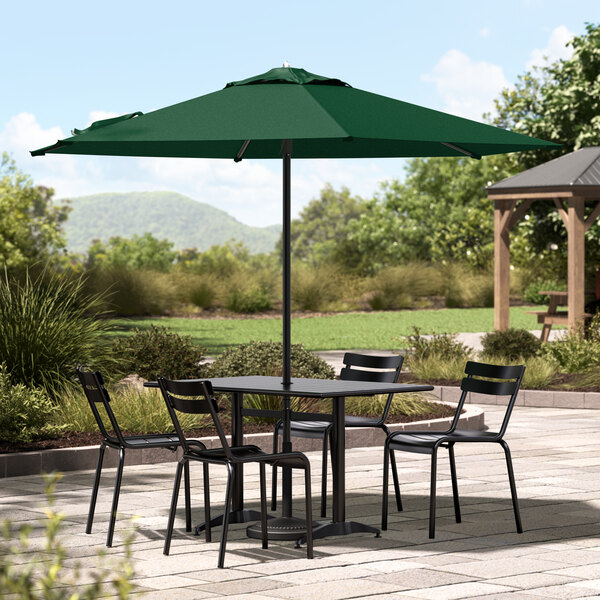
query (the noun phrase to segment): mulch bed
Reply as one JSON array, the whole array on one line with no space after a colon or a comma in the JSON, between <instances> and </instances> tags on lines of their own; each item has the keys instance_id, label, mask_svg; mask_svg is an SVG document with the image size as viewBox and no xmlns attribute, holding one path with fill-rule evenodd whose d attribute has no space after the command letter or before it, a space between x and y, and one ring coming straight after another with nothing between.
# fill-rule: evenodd
<instances>
[{"instance_id":1,"label":"mulch bed","mask_svg":"<svg viewBox=\"0 0 600 600\"><path fill-rule=\"evenodd\" d=\"M69 432L63 433L61 438L13 443L0 441L0 453L10 453L34 451L49 449L65 448L98 445L102 442L102 435L98 432ZM387 423L402 423L452 416L455 412L449 407L443 414L425 414L413 417L402 414L388 416ZM269 433L273 431L273 424L264 423L244 422L244 434L259 433ZM186 436L192 438L216 436L217 432L213 427L207 427L201 429L186 431ZM223 425L227 433L230 433L228 425L224 420Z\"/></svg>"}]
</instances>

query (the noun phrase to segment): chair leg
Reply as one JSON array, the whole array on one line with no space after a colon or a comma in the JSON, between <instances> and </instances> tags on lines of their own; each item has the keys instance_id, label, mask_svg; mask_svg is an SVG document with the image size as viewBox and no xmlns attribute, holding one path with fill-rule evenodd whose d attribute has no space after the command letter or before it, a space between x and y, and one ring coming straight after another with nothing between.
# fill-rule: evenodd
<instances>
[{"instance_id":1,"label":"chair leg","mask_svg":"<svg viewBox=\"0 0 600 600\"><path fill-rule=\"evenodd\" d=\"M221 536L218 560L218 568L223 568L229 522L230 510L231 503L232 487L234 475L233 464L227 463L228 475L225 498L225 502Z\"/></svg>"},{"instance_id":2,"label":"chair leg","mask_svg":"<svg viewBox=\"0 0 600 600\"><path fill-rule=\"evenodd\" d=\"M432 452L431 467L431 476L430 499L429 528L429 538L434 540L435 534L435 524L436 502L436 488L437 454L437 447L434 447Z\"/></svg>"},{"instance_id":3,"label":"chair leg","mask_svg":"<svg viewBox=\"0 0 600 600\"><path fill-rule=\"evenodd\" d=\"M505 453L512 500L515 519L516 527L518 533L523 533L523 531L517 497L516 485L514 475L510 450L508 445L503 439L500 441Z\"/></svg>"},{"instance_id":4,"label":"chair leg","mask_svg":"<svg viewBox=\"0 0 600 600\"><path fill-rule=\"evenodd\" d=\"M260 475L260 491L261 513L261 524L262 546L263 549L268 549L267 516L266 486L265 463L259 463Z\"/></svg>"},{"instance_id":5,"label":"chair leg","mask_svg":"<svg viewBox=\"0 0 600 600\"><path fill-rule=\"evenodd\" d=\"M204 497L205 525L205 541L208 543L212 541L211 528L210 492L209 467L209 463L203 463L203 475Z\"/></svg>"},{"instance_id":6,"label":"chair leg","mask_svg":"<svg viewBox=\"0 0 600 600\"><path fill-rule=\"evenodd\" d=\"M326 518L327 487L327 466L328 444L328 436L326 431L323 436L322 457L322 466L321 489L321 512L320 510L321 517Z\"/></svg>"},{"instance_id":7,"label":"chair leg","mask_svg":"<svg viewBox=\"0 0 600 600\"><path fill-rule=\"evenodd\" d=\"M271 507L271 511L275 511L277 508L277 467L273 464L272 471L272 490ZM279 421L275 426L273 434L273 454L277 454L278 450L278 443Z\"/></svg>"},{"instance_id":8,"label":"chair leg","mask_svg":"<svg viewBox=\"0 0 600 600\"><path fill-rule=\"evenodd\" d=\"M310 466L307 464L305 472L305 493L306 515L306 521L307 525L306 530L307 558L309 559L313 559L313 552L312 511L311 479Z\"/></svg>"},{"instance_id":9,"label":"chair leg","mask_svg":"<svg viewBox=\"0 0 600 600\"><path fill-rule=\"evenodd\" d=\"M389 457L393 452L386 441L384 448L383 478L382 501L382 515L381 530L387 530L388 510L388 497L389 475Z\"/></svg>"},{"instance_id":10,"label":"chair leg","mask_svg":"<svg viewBox=\"0 0 600 600\"><path fill-rule=\"evenodd\" d=\"M120 447L119 452L119 459L116 476L111 511L107 540L107 546L112 547L117 511L124 463L125 449Z\"/></svg>"},{"instance_id":11,"label":"chair leg","mask_svg":"<svg viewBox=\"0 0 600 600\"><path fill-rule=\"evenodd\" d=\"M395 457L395 453L391 451L390 457L394 487L397 508L398 512L402 512L403 508L401 498L400 488L396 462ZM385 433L387 437L390 433L389 428L385 425L381 427Z\"/></svg>"},{"instance_id":12,"label":"chair leg","mask_svg":"<svg viewBox=\"0 0 600 600\"><path fill-rule=\"evenodd\" d=\"M167 529L163 551L163 555L169 555L172 535L173 531L176 510L180 487L181 478L183 467L183 459L181 459L177 465L172 496L172 498L168 521ZM189 461L185 460L186 464Z\"/></svg>"},{"instance_id":13,"label":"chair leg","mask_svg":"<svg viewBox=\"0 0 600 600\"><path fill-rule=\"evenodd\" d=\"M186 461L184 465L184 480L185 502L186 531L187 533L192 531L191 502L190 485L190 474L189 461Z\"/></svg>"},{"instance_id":14,"label":"chair leg","mask_svg":"<svg viewBox=\"0 0 600 600\"><path fill-rule=\"evenodd\" d=\"M461 523L461 514L459 500L458 488L456 470L454 450L454 444L449 444L448 448L449 454L450 467L452 484L454 506L456 523Z\"/></svg>"},{"instance_id":15,"label":"chair leg","mask_svg":"<svg viewBox=\"0 0 600 600\"><path fill-rule=\"evenodd\" d=\"M92 531L92 527L99 486L100 481L104 455L106 446L103 442L99 449L99 452L97 466L90 504L87 523L85 532L89 535Z\"/></svg>"}]
</instances>

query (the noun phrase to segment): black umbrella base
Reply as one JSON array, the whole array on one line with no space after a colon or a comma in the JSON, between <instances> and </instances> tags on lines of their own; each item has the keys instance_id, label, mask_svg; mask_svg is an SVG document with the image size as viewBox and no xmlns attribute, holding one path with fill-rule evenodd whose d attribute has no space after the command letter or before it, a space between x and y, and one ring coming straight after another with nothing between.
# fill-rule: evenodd
<instances>
[{"instance_id":1,"label":"black umbrella base","mask_svg":"<svg viewBox=\"0 0 600 600\"><path fill-rule=\"evenodd\" d=\"M255 521L261 517L261 512L254 510L245 510L230 511L229 518L229 524L243 523ZM223 514L211 519L211 527L223 525ZM194 531L195 535L199 535L205 528L205 523L195 526ZM267 519L273 519L272 515L267 515Z\"/></svg>"},{"instance_id":2,"label":"black umbrella base","mask_svg":"<svg viewBox=\"0 0 600 600\"><path fill-rule=\"evenodd\" d=\"M268 539L276 541L296 540L298 546L306 542L306 520L292 517L277 517L279 518L269 519L267 523L267 531ZM335 536L348 535L354 533L373 533L376 537L380 537L380 530L374 527L353 521L346 521L342 522L331 522L323 523L313 522L313 539ZM261 527L260 522L250 525L247 529L247 536L251 538L262 539Z\"/></svg>"},{"instance_id":3,"label":"black umbrella base","mask_svg":"<svg viewBox=\"0 0 600 600\"><path fill-rule=\"evenodd\" d=\"M293 517L279 517L267 520L267 535L269 540L278 541L297 540L306 534L306 520ZM262 532L260 522L250 525L247 529L247 536L251 538L262 539ZM321 526L318 522L313 522L313 530Z\"/></svg>"}]
</instances>

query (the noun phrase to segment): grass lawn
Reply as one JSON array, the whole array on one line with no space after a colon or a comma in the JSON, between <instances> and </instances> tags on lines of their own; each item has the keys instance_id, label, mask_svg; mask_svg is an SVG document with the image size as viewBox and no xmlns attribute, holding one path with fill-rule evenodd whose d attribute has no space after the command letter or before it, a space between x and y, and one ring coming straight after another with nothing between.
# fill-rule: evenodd
<instances>
[{"instance_id":1,"label":"grass lawn","mask_svg":"<svg viewBox=\"0 0 600 600\"><path fill-rule=\"evenodd\" d=\"M292 319L292 343L302 343L308 350L363 349L399 349L405 346L403 336L411 333L414 325L424 333L448 333L493 331L493 308L474 308L467 309L412 310L385 312L339 314ZM226 347L254 340L267 340L280 341L282 334L281 318L231 319L176 318L158 318L115 319L115 335L129 335L133 328L144 329L153 324L168 327L180 334L192 337L194 342L208 349L209 354L220 354ZM538 329L535 315L524 314L532 307L511 307L510 312L511 326L517 328Z\"/></svg>"}]
</instances>

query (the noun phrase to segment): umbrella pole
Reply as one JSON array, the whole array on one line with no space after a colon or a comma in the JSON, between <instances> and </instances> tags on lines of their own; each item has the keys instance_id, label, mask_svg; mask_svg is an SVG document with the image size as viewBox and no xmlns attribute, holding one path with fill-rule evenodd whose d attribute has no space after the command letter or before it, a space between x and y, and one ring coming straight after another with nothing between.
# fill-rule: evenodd
<instances>
[{"instance_id":1,"label":"umbrella pole","mask_svg":"<svg viewBox=\"0 0 600 600\"><path fill-rule=\"evenodd\" d=\"M291 263L291 152L292 147L291 140L283 140L282 144L283 164L283 221L282 242L283 254L282 258L283 268L283 304L282 308L283 326L283 385L288 387L291 383Z\"/></svg>"}]
</instances>

